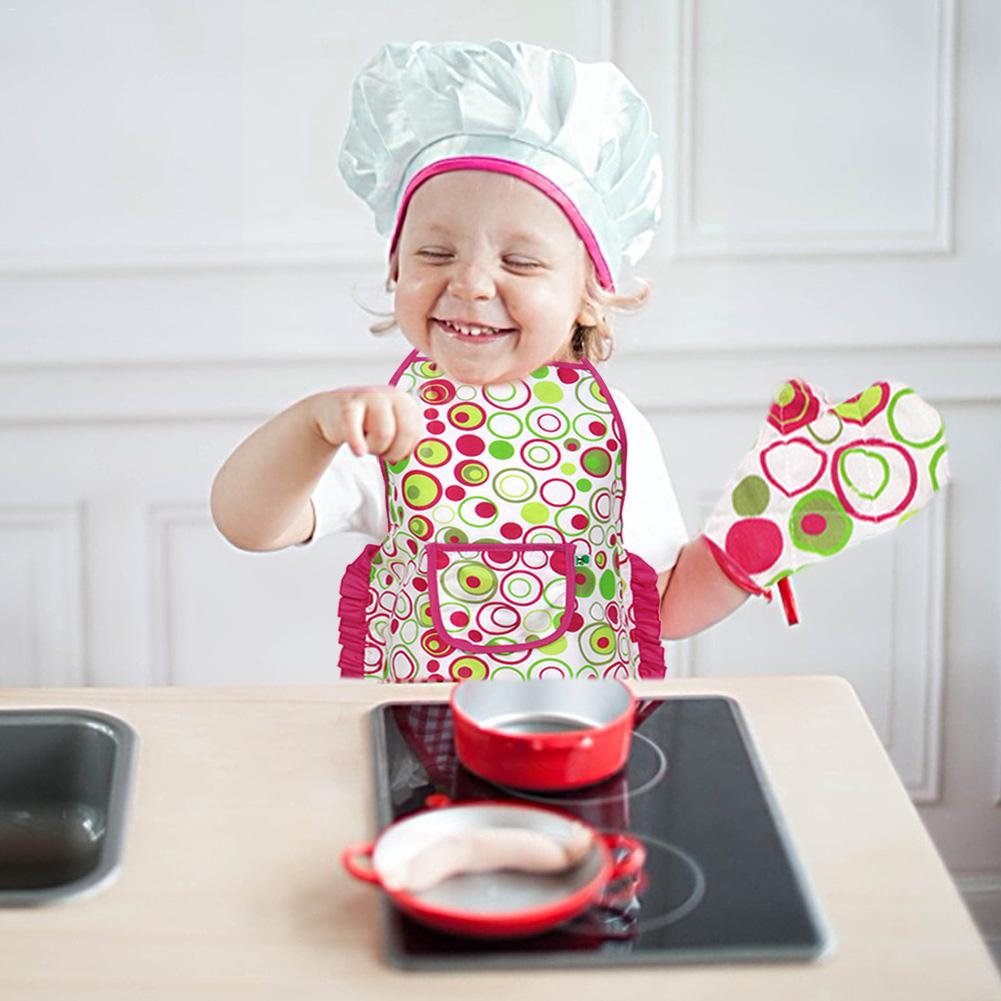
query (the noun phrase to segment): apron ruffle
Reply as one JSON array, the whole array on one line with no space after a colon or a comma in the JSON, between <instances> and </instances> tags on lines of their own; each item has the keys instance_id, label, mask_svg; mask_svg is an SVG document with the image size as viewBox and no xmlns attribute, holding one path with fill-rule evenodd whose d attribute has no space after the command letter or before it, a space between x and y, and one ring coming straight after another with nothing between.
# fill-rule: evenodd
<instances>
[{"instance_id":1,"label":"apron ruffle","mask_svg":"<svg viewBox=\"0 0 1001 1001\"><path fill-rule=\"evenodd\" d=\"M636 639L640 655L638 674L641 679L660 679L666 676L666 665L663 646L661 640L661 624L656 572L637 554L629 552L631 574L631 592L636 628Z\"/></svg>"},{"instance_id":2,"label":"apron ruffle","mask_svg":"<svg viewBox=\"0 0 1001 1001\"><path fill-rule=\"evenodd\" d=\"M341 676L347 678L362 678L365 673L365 661L364 654L367 635L367 614L371 596L370 580L372 560L381 547L377 544L368 544L357 558L346 567L339 587L339 638L341 649L339 664Z\"/></svg>"}]
</instances>

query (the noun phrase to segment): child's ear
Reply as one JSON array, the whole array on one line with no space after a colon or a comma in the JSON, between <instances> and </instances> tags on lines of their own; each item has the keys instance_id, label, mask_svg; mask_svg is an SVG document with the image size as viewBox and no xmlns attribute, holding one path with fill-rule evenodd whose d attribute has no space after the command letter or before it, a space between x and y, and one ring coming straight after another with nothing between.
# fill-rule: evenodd
<instances>
[{"instance_id":1,"label":"child's ear","mask_svg":"<svg viewBox=\"0 0 1001 1001\"><path fill-rule=\"evenodd\" d=\"M598 316L595 308L586 302L581 305L581 307L576 318L576 323L585 327L593 327L598 325Z\"/></svg>"}]
</instances>

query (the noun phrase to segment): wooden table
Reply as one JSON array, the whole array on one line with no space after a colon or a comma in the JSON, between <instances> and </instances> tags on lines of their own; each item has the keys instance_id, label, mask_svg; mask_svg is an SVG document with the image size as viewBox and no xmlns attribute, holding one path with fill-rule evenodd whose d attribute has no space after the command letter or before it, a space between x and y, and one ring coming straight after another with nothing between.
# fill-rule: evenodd
<instances>
[{"instance_id":1,"label":"wooden table","mask_svg":"<svg viewBox=\"0 0 1001 1001\"><path fill-rule=\"evenodd\" d=\"M346 681L324 686L124 689L0 690L0 708L54 706L88 707L120 715L139 732L139 756L122 871L117 881L95 896L42 908L0 910L0 999L25 999L326 999L506 999L727 999L847 999L975 1001L1001 998L1001 982L976 928L849 684L831 677L647 681L634 686L638 695L723 694L738 700L795 845L835 934L835 951L823 962L440 974L403 972L387 966L381 955L377 889L353 881L338 865L340 846L373 833L374 820L368 747L368 710L380 701L447 698L448 686L388 686Z\"/></svg>"}]
</instances>

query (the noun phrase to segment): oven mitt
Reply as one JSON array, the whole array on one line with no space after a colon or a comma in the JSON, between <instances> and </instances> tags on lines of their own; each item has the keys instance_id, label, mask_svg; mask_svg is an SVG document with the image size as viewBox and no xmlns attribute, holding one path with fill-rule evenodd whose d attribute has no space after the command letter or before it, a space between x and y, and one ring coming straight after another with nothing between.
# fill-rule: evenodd
<instances>
[{"instance_id":1,"label":"oven mitt","mask_svg":"<svg viewBox=\"0 0 1001 1001\"><path fill-rule=\"evenodd\" d=\"M771 586L777 582L790 625L798 621L788 577L801 569L899 525L922 508L949 478L946 440L941 416L909 387L893 382L877 382L844 402L832 405L825 395L802 380L794 378L780 387L754 447L744 458L706 524L703 535L722 571L742 589L771 599Z\"/></svg>"}]
</instances>

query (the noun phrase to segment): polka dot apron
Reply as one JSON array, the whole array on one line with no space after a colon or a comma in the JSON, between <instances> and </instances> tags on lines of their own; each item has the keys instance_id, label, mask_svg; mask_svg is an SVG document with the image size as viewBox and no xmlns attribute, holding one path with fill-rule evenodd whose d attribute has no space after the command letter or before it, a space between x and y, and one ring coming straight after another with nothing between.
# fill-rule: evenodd
<instances>
[{"instance_id":1,"label":"polka dot apron","mask_svg":"<svg viewBox=\"0 0 1001 1001\"><path fill-rule=\"evenodd\" d=\"M424 427L413 453L395 465L382 461L387 493L388 534L380 545L369 545L347 569L340 589L341 674L390 682L456 681L470 678L521 679L545 677L662 677L665 672L655 572L639 557L626 551L621 540L626 440L623 424L606 385L590 363L553 362L514 382L479 387L453 382L429 359L414 350L389 383L415 396Z\"/></svg>"}]
</instances>

